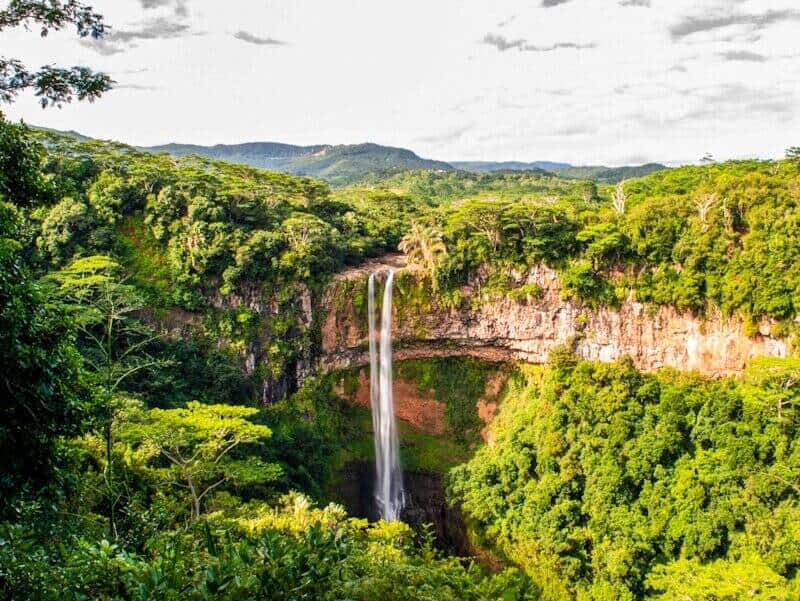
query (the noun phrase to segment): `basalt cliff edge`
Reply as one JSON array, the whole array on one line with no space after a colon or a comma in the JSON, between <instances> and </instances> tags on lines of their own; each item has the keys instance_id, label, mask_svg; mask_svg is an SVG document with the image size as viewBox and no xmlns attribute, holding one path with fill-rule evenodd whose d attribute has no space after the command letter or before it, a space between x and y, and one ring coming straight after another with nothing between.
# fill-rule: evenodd
<instances>
[{"instance_id":1,"label":"basalt cliff edge","mask_svg":"<svg viewBox=\"0 0 800 601\"><path fill-rule=\"evenodd\" d=\"M525 273L514 274L517 285L538 288L539 294L516 300L504 295L476 306L464 302L457 308L443 308L434 303L422 310L413 305L404 306L402 297L398 299L393 322L396 359L459 355L468 355L492 361L511 360L543 364L554 347L569 344L578 356L589 360L612 361L626 355L642 370L650 371L665 367L698 372L707 376L722 376L740 372L750 359L757 356L785 357L789 348L786 339L770 335L771 324L764 320L754 336L745 335L742 320L714 313L703 316L680 312L669 306L653 307L628 299L616 308L591 308L578 301L564 298L556 271L539 265ZM321 371L366 364L366 321L352 300L354 286L359 286L364 276L363 269L344 273L329 286L322 300L321 351L315 363ZM462 289L462 298L469 299L479 293L480 277ZM396 258L388 264L397 267L401 261Z\"/></svg>"}]
</instances>

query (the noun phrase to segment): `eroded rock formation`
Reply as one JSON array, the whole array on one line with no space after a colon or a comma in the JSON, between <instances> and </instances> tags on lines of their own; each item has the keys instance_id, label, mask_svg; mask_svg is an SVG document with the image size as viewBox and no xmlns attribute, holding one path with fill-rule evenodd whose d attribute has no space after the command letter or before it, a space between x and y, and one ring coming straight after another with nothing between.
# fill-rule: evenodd
<instances>
[{"instance_id":1,"label":"eroded rock formation","mask_svg":"<svg viewBox=\"0 0 800 601\"><path fill-rule=\"evenodd\" d=\"M559 345L571 344L578 357L609 362L628 354L640 369L650 371L663 367L699 372L709 376L720 376L739 372L753 356L784 357L787 353L787 340L771 336L769 322L762 323L757 335L750 337L744 334L742 321L717 314L701 317L665 306L652 307L628 299L618 309L606 308L592 309L577 301L564 299L557 274L547 267L539 266L516 276L517 285L534 284L542 291L537 296L515 301L505 296L472 308L467 301L458 308L443 308L434 303L422 309L404 305L402 295L396 296L393 327L396 360L419 357L469 355L492 361L515 360L532 363L545 363L550 352ZM321 328L321 347L317 365L322 370L366 364L366 325L353 299L353 292L365 275L354 269L332 283L322 301L326 313ZM480 279L461 290L463 299L475 298L480 286ZM397 268L398 258L393 256L392 265Z\"/></svg>"}]
</instances>

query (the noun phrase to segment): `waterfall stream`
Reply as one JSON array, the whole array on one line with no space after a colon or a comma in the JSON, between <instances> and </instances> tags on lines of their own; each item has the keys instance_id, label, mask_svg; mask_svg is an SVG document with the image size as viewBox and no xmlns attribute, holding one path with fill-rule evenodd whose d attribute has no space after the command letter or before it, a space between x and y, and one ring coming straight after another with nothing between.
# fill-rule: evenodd
<instances>
[{"instance_id":1,"label":"waterfall stream","mask_svg":"<svg viewBox=\"0 0 800 601\"><path fill-rule=\"evenodd\" d=\"M394 411L392 384L392 348L391 341L392 298L394 271L389 269L384 288L379 340L377 336L375 306L375 274L370 274L368 281L368 315L370 370L370 393L374 434L376 465L376 488L375 495L381 518L388 521L398 520L404 502L403 493L402 474L399 455L399 442Z\"/></svg>"}]
</instances>

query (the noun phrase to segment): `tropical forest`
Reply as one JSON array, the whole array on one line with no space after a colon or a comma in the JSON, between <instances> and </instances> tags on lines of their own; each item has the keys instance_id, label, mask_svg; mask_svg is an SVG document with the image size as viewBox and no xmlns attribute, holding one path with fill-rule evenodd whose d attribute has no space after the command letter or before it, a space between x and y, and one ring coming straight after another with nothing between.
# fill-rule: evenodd
<instances>
[{"instance_id":1,"label":"tropical forest","mask_svg":"<svg viewBox=\"0 0 800 601\"><path fill-rule=\"evenodd\" d=\"M37 123L70 107L98 115L122 76L82 67L31 67L19 58L0 60L0 600L564 601L790 601L800 597L800 148L784 143L779 156L612 164L425 159L405 148L375 144L133 144ZM155 38L111 27L95 9L76 0L12 0L0 4L0 37L14 30L42 50L63 39L100 45L111 59ZM137 2L138 10L174 10L175 17L188 19L200 3ZM235 35L255 50L281 48L281 41ZM26 95L45 109L18 116ZM507 39L511 53L535 47Z\"/></svg>"}]
</instances>

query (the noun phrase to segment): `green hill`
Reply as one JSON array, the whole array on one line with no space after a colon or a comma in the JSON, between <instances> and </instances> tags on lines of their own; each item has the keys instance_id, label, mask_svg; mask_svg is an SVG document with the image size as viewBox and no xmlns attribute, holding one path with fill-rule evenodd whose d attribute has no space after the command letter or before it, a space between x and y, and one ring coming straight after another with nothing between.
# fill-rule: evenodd
<instances>
[{"instance_id":1,"label":"green hill","mask_svg":"<svg viewBox=\"0 0 800 601\"><path fill-rule=\"evenodd\" d=\"M450 163L455 167L466 171L482 173L493 172L508 172L544 170L568 179L584 179L610 183L614 183L631 178L644 176L656 171L667 169L664 165L657 163L652 163L636 166L625 166L613 168L604 166L577 166L565 163L546 161L523 162L513 161L498 162L484 161L456 161Z\"/></svg>"},{"instance_id":2,"label":"green hill","mask_svg":"<svg viewBox=\"0 0 800 601\"><path fill-rule=\"evenodd\" d=\"M637 166L625 166L613 168L602 166L571 166L566 168L552 170L558 175L570 179L588 179L602 182L615 183L627 179L646 176L654 172L667 169L667 166L657 163L650 163Z\"/></svg>"},{"instance_id":3,"label":"green hill","mask_svg":"<svg viewBox=\"0 0 800 601\"><path fill-rule=\"evenodd\" d=\"M324 145L302 146L270 142L253 142L240 144L207 146L192 144L182 144L174 143L144 148L146 150L154 152L163 152L180 157L194 155L231 162L246 164L254 167L272 169L278 169L287 163L298 157L313 155L329 147Z\"/></svg>"},{"instance_id":4,"label":"green hill","mask_svg":"<svg viewBox=\"0 0 800 601\"><path fill-rule=\"evenodd\" d=\"M152 152L164 152L177 156L197 155L220 160L295 174L313 176L337 185L343 185L357 181L369 174L391 174L411 169L454 170L448 163L422 158L410 150L367 143L352 145L323 145L301 146L268 142L256 142L243 144L206 146L181 144L170 144L142 149Z\"/></svg>"},{"instance_id":5,"label":"green hill","mask_svg":"<svg viewBox=\"0 0 800 601\"><path fill-rule=\"evenodd\" d=\"M474 173L509 173L526 172L543 174L547 172L568 179L588 179L600 182L614 183L631 178L643 176L668 168L658 163L612 168L604 166L575 166L564 162L541 161L526 162L514 161L459 161L447 162L423 158L408 149L369 143L342 145L321 144L304 146L273 142L250 142L238 144L219 144L211 146L175 143L138 148L149 153L166 153L176 157L197 156L297 175L309 176L324 180L337 187L357 183L374 183L386 180L403 172L424 170L442 173L458 170ZM75 131L65 132L37 127L42 130L66 135L82 141L87 141L92 139Z\"/></svg>"}]
</instances>

